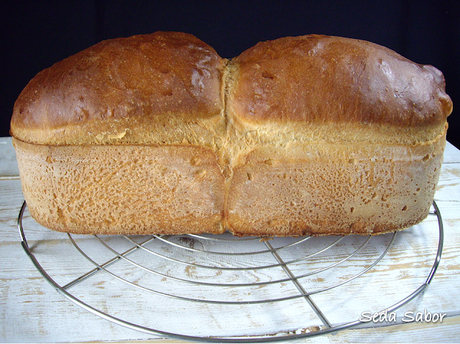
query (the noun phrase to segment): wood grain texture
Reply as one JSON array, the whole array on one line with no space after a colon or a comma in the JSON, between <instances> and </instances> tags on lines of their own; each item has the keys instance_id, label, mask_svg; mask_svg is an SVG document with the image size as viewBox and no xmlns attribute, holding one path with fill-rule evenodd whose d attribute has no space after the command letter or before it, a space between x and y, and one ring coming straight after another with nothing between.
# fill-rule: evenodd
<instances>
[{"instance_id":1,"label":"wood grain texture","mask_svg":"<svg viewBox=\"0 0 460 344\"><path fill-rule=\"evenodd\" d=\"M1 138L0 143L0 228L3 237L0 241L0 342L84 342L125 341L142 342L152 339L167 342L174 341L124 328L102 319L80 308L55 291L41 276L22 249L15 221L23 198L10 138ZM457 342L460 335L460 296L457 291L460 284L460 235L457 230L460 223L460 151L448 143L446 150L439 183L435 198L443 216L445 240L441 263L432 282L425 292L397 311L397 320L389 323L368 323L362 328L351 329L298 341L313 343L360 342ZM192 333L200 335L214 331L231 336L239 329L247 329L248 336L262 333L281 334L287 329L299 333L318 323L318 319L304 301L295 300L266 305L236 306L230 314L222 312L225 307L206 304L181 303L160 297L150 300L140 299L141 293L118 283L102 273L70 289L89 303L93 303L102 309L172 331L187 326ZM399 300L423 283L434 259L437 237L435 217L431 216L421 224L398 234L391 251L378 265L360 279L348 283L344 293L339 287L322 294L312 295L313 300L333 324L356 318L372 304L377 308ZM74 248L68 249L67 235L42 228L26 215L24 221L29 243L34 253L42 259L58 282L64 284L95 267L88 262L76 267L75 261L82 259ZM337 268L346 271L337 277L326 274L303 278L301 282L310 291L350 276L369 264L367 257L373 256L384 241L389 240L387 235L378 238L365 248L362 255L354 257L346 264ZM197 280L234 282L236 272L202 272L191 266L179 266L163 264L160 270L164 273ZM142 273L131 275L129 266L117 263L121 275L141 285L159 285L165 291L173 291L186 296L196 295L197 289L181 285L172 289L168 277L159 277L155 280ZM291 283L274 286L263 285L255 290L248 290L237 297L249 300L259 297L274 297L281 292L287 296L297 292ZM405 312L425 311L447 314L442 323L416 322L402 323ZM248 281L262 281L283 276L281 272L277 275L268 271L247 271L242 276ZM200 291L203 297L222 298L235 296L233 288L225 288L218 293L211 294L207 286ZM113 257L113 252L99 250L93 257L99 264ZM303 248L299 246L282 252L282 259L295 258ZM317 266L326 265L333 257L326 255L311 258ZM223 265L230 267L245 263L243 258L235 257L225 261ZM260 255L257 264L269 264L274 262L273 257ZM301 274L306 267L300 263L290 266L294 274ZM80 245L93 245L92 241L83 236L78 238ZM345 255L350 246L344 241L338 252ZM131 308L123 308L124 298L130 299ZM101 292L111 296L105 300L100 298ZM151 313L142 311L146 304ZM119 244L118 248L122 251L126 244ZM358 292L360 297L349 297ZM85 296L85 288L91 292ZM256 244L264 248L263 242ZM132 258L143 259L141 255ZM386 300L380 299L384 293Z\"/></svg>"}]
</instances>

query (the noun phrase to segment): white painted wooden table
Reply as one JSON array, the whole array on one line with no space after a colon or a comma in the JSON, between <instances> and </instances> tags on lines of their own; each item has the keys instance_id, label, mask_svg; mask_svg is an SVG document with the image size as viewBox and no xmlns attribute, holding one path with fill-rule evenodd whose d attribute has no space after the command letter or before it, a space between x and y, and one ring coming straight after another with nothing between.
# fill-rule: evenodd
<instances>
[{"instance_id":1,"label":"white painted wooden table","mask_svg":"<svg viewBox=\"0 0 460 344\"><path fill-rule=\"evenodd\" d=\"M10 138L0 138L0 315L0 342L47 342L142 341L153 340L170 342L176 339L136 331L105 320L79 307L59 293L44 279L21 247L16 221L23 199L14 152ZM460 151L448 143L435 200L441 211L444 227L444 245L441 263L429 287L420 295L394 312L396 317L386 322L370 321L360 327L343 330L336 333L299 339L295 342L329 343L342 342L460 342L460 234L457 230L460 226ZM212 334L231 336L238 334L257 335L262 334L285 334L287 328L295 334L312 328L319 318L307 309L305 300L299 299L270 304L239 305L232 307L192 302L180 302L152 294L148 299L141 294L118 284L108 274L98 273L95 278L69 289L84 300L117 317L124 317L168 331L181 331L200 336ZM348 283L344 289L337 288L311 297L332 324L339 324L358 317L365 319L362 312L371 312L382 305L389 306L417 288L425 279L431 268L436 252L438 237L435 217L431 216L421 224L398 234L388 254L368 273ZM55 280L72 281L72 276L91 270L91 265L87 262L80 266L75 262L82 257L70 244L66 234L52 232L36 224L25 212L24 220L25 232L32 251ZM296 295L292 283L280 283L270 287L261 284L258 289L236 295L242 300L252 300L257 297L272 297ZM341 268L343 275L337 276L337 282L354 273L358 266L367 264L366 255L372 256L392 236L386 235L374 240L363 253ZM195 266L184 266L173 273L210 282L217 280L231 282L234 272L210 273L198 276ZM214 294L213 289L198 291L194 288L173 286L171 290L193 297L202 292L204 298L233 297L233 288L227 288ZM269 275L264 269L245 272L243 278L259 280L282 277ZM444 317L442 321L406 321L420 312ZM324 284L325 277L316 276L301 282L311 288ZM347 237L335 252L339 255L357 243ZM165 277L151 283L170 287L168 264L164 264ZM76 240L84 247L94 247L94 237L78 236ZM128 269L120 273L142 284L146 274L131 275ZM304 246L284 252L287 260ZM327 256L311 260L316 264L327 264ZM234 265L233 258L223 263L230 268ZM330 239L322 239L314 243L319 246ZM261 255L259 264L268 264ZM263 247L264 243L257 242L251 245ZM292 270L296 273L297 265L293 263ZM199 239L194 244L202 244Z\"/></svg>"}]
</instances>

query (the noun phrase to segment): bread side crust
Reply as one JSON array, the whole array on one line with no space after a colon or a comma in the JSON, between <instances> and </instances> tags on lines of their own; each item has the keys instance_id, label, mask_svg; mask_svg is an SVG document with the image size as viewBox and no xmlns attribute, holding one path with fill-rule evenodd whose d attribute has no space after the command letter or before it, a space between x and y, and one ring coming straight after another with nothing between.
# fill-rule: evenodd
<instances>
[{"instance_id":1,"label":"bread side crust","mask_svg":"<svg viewBox=\"0 0 460 344\"><path fill-rule=\"evenodd\" d=\"M114 145L96 146L92 145L74 146L58 146L29 144L13 138L17 156L23 190L31 215L42 225L53 230L81 234L149 234L220 233L224 231L223 224L224 180L215 154L212 150L198 146Z\"/></svg>"},{"instance_id":2,"label":"bread side crust","mask_svg":"<svg viewBox=\"0 0 460 344\"><path fill-rule=\"evenodd\" d=\"M227 220L232 232L236 235L262 235L272 234L278 236L318 235L379 234L407 228L423 220L428 214L436 189L446 140L445 131L434 141L412 146L400 145L347 143L349 144L321 143L313 144L295 143L286 148L281 149L275 146L267 146L256 148L247 155L242 163L233 170L233 177L227 202Z\"/></svg>"},{"instance_id":3,"label":"bread side crust","mask_svg":"<svg viewBox=\"0 0 460 344\"><path fill-rule=\"evenodd\" d=\"M212 150L198 146L114 145L55 146L29 144L13 138L20 170L23 192L32 216L41 224L54 230L82 234L164 234L207 233L218 234L227 230L236 235L283 236L316 235L379 234L407 228L423 220L428 214L438 181L446 139L444 131L436 140L412 146L379 144L375 145L298 142L282 147L275 145L256 145L248 152L240 151L239 162L227 176L222 172L218 156Z\"/></svg>"}]
</instances>

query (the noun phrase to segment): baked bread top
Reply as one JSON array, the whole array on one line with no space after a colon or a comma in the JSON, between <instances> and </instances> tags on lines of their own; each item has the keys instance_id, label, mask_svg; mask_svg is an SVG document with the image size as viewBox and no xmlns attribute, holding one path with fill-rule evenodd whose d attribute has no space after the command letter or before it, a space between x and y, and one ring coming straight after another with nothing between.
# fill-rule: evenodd
<instances>
[{"instance_id":1,"label":"baked bread top","mask_svg":"<svg viewBox=\"0 0 460 344\"><path fill-rule=\"evenodd\" d=\"M188 140L194 143L206 144L210 134L197 126L210 121L210 126L214 131L222 117L223 104L221 88L225 60L219 57L214 49L190 34L171 32L158 32L151 34L106 40L57 63L35 76L25 88L16 101L11 123L11 135L29 143L56 145L158 143L173 144ZM192 138L198 134L201 138Z\"/></svg>"},{"instance_id":2,"label":"baked bread top","mask_svg":"<svg viewBox=\"0 0 460 344\"><path fill-rule=\"evenodd\" d=\"M388 124L400 126L422 126L443 122L451 110L451 101L445 93L445 83L442 73L434 67L415 64L390 49L362 40L316 35L289 37L260 43L244 52L232 61L238 68L238 87L234 88L233 97L235 110L245 122L259 122L264 120L306 122L351 122Z\"/></svg>"},{"instance_id":3,"label":"baked bread top","mask_svg":"<svg viewBox=\"0 0 460 344\"><path fill-rule=\"evenodd\" d=\"M370 42L354 39L320 35L309 35L297 37L287 37L259 43L229 62L230 75L226 106L240 137L251 135L258 142L270 143L297 142L315 143L319 142L342 143L353 142L413 145L435 140L446 131L446 119L452 111L452 102L445 90L445 82L443 74L433 66L416 64L389 49Z\"/></svg>"},{"instance_id":4,"label":"baked bread top","mask_svg":"<svg viewBox=\"0 0 460 344\"><path fill-rule=\"evenodd\" d=\"M446 93L443 74L434 67L416 64L387 48L363 40L317 35L282 38L257 44L232 60L222 59L214 49L192 35L174 32L158 32L153 34L114 39L101 42L46 69L33 78L20 95L15 105L11 123L11 135L28 143L60 145L97 144L185 144L211 147L217 151L234 139L242 145L252 142L329 141L354 141L405 144L414 144L433 140L445 130L447 116L452 112L452 102Z\"/></svg>"}]
</instances>

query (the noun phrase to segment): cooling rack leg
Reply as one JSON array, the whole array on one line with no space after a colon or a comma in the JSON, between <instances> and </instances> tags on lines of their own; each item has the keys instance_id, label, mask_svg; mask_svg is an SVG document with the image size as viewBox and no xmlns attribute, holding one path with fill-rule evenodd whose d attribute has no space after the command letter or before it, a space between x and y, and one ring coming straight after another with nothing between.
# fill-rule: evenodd
<instances>
[{"instance_id":1,"label":"cooling rack leg","mask_svg":"<svg viewBox=\"0 0 460 344\"><path fill-rule=\"evenodd\" d=\"M266 246L281 265L286 274L292 279L292 281L296 287L304 296L304 298L319 318L327 328L331 328L332 326L321 310L320 310L304 288L302 286L299 282L294 275L286 265L285 263L273 247L268 241L264 241Z\"/></svg>"}]
</instances>

